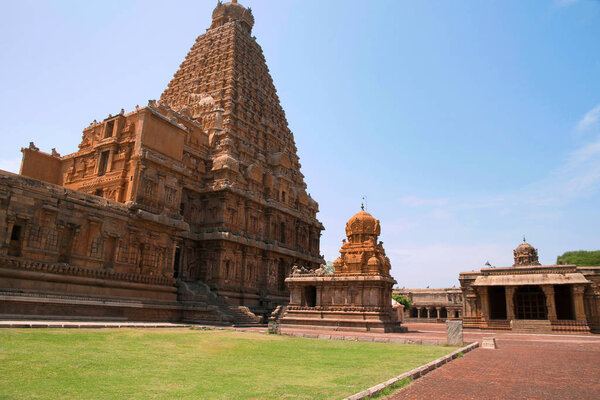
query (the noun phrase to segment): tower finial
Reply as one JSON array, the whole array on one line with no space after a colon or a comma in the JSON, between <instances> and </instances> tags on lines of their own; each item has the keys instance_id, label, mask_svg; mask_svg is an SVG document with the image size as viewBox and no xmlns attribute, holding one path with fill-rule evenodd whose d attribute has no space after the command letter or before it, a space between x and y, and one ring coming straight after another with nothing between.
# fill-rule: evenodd
<instances>
[{"instance_id":1,"label":"tower finial","mask_svg":"<svg viewBox=\"0 0 600 400\"><path fill-rule=\"evenodd\" d=\"M361 209L364 211L365 210L366 200L366 196L363 196L362 199L361 205Z\"/></svg>"},{"instance_id":2,"label":"tower finial","mask_svg":"<svg viewBox=\"0 0 600 400\"><path fill-rule=\"evenodd\" d=\"M523 241L525 244L526 240L525 235L523 235Z\"/></svg>"}]
</instances>

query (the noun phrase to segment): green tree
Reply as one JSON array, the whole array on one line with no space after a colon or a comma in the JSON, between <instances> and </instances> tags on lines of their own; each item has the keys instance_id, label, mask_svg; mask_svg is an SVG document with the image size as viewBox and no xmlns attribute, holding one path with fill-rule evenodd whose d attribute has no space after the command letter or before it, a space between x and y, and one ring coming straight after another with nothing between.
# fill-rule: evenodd
<instances>
[{"instance_id":1,"label":"green tree","mask_svg":"<svg viewBox=\"0 0 600 400\"><path fill-rule=\"evenodd\" d=\"M329 261L327 261L325 267L325 272L329 274L334 272L335 269L333 265L333 262Z\"/></svg>"},{"instance_id":2,"label":"green tree","mask_svg":"<svg viewBox=\"0 0 600 400\"><path fill-rule=\"evenodd\" d=\"M557 257L556 263L559 265L570 264L574 264L580 266L600 266L600 250L594 251L585 251L582 250L578 251L569 251Z\"/></svg>"},{"instance_id":3,"label":"green tree","mask_svg":"<svg viewBox=\"0 0 600 400\"><path fill-rule=\"evenodd\" d=\"M405 310L407 310L412 306L412 302L410 298L407 297L397 293L392 293L392 299L405 306Z\"/></svg>"}]
</instances>

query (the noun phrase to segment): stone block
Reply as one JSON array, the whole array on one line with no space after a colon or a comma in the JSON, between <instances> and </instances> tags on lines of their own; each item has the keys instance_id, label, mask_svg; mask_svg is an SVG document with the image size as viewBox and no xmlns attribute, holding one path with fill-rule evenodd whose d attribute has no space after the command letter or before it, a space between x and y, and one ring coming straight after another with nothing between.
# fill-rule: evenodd
<instances>
[{"instance_id":1,"label":"stone block","mask_svg":"<svg viewBox=\"0 0 600 400\"><path fill-rule=\"evenodd\" d=\"M492 349L497 349L497 346L495 337L485 337L482 339L481 348Z\"/></svg>"},{"instance_id":2,"label":"stone block","mask_svg":"<svg viewBox=\"0 0 600 400\"><path fill-rule=\"evenodd\" d=\"M447 340L448 345L453 346L461 346L464 344L463 337L463 324L462 320L451 320L447 321L446 320Z\"/></svg>"},{"instance_id":3,"label":"stone block","mask_svg":"<svg viewBox=\"0 0 600 400\"><path fill-rule=\"evenodd\" d=\"M358 337L358 341L365 342L373 342L373 338L371 337Z\"/></svg>"},{"instance_id":4,"label":"stone block","mask_svg":"<svg viewBox=\"0 0 600 400\"><path fill-rule=\"evenodd\" d=\"M406 342L406 340L405 339L397 338L390 338L389 341L389 343L400 344L405 344Z\"/></svg>"}]
</instances>

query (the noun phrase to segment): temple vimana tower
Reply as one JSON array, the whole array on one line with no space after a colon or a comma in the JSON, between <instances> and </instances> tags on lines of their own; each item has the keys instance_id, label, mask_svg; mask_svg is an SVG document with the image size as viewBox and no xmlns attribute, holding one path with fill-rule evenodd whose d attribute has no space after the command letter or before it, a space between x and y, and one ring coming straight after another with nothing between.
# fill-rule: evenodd
<instances>
[{"instance_id":1,"label":"temple vimana tower","mask_svg":"<svg viewBox=\"0 0 600 400\"><path fill-rule=\"evenodd\" d=\"M294 264L314 269L324 262L318 246L323 225L317 220L318 204L307 193L293 137L260 47L251 33L254 22L252 11L234 1L216 4L209 30L199 36L159 100L129 112L122 111L85 127L78 152L66 155L42 152L32 143L24 149L20 175L0 172L0 293L4 298L0 305L0 315L51 315L82 317L116 317L155 320L256 320L255 315L265 315L290 298L284 282Z\"/></svg>"}]
</instances>

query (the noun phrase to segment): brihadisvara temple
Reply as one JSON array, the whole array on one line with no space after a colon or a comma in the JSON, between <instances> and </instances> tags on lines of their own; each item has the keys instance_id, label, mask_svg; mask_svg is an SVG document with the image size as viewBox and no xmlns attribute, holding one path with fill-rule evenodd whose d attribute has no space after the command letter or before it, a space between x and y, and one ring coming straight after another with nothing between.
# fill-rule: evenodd
<instances>
[{"instance_id":1,"label":"brihadisvara temple","mask_svg":"<svg viewBox=\"0 0 600 400\"><path fill-rule=\"evenodd\" d=\"M234 1L216 4L209 29L197 39L160 98L85 126L77 152L62 156L54 149L46 154L32 143L23 149L20 175L0 171L0 318L195 322L236 325L265 323L269 318L280 326L402 333L400 319L391 303L392 290L412 299L412 307L403 311L405 321L463 320L464 328L543 332L600 332L600 268L571 265L539 265L537 250L524 241L514 252L514 266L459 273L460 288L424 289L392 289L397 282L390 274L391 263L378 237L386 227L363 209L349 219L339 256L330 273L320 252L320 236L324 228L317 218L318 203L308 194L295 143L259 44L252 35L254 20L251 10Z\"/></svg>"}]
</instances>

